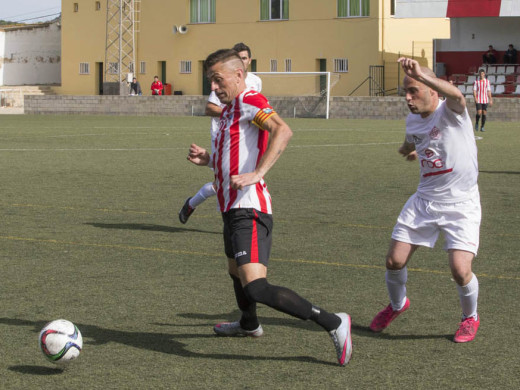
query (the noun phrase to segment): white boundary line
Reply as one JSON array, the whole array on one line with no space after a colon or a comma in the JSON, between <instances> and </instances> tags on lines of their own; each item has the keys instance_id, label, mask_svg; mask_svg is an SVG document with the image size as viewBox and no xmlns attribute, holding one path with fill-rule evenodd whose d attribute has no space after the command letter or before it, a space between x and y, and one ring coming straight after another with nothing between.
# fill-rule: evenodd
<instances>
[{"instance_id":1,"label":"white boundary line","mask_svg":"<svg viewBox=\"0 0 520 390\"><path fill-rule=\"evenodd\" d=\"M57 152L64 151L62 152L79 151L126 151L160 151L183 150L189 149L187 147L179 147L175 148L96 148L83 149L77 148L71 148L49 149L40 148L32 149L22 148L10 149L4 148L0 149L0 152ZM289 145L288 148L294 148L292 149L303 148L337 147L364 146L371 146L388 145L399 144L402 142L387 142L385 143L362 143L340 144L302 145Z\"/></svg>"},{"instance_id":2,"label":"white boundary line","mask_svg":"<svg viewBox=\"0 0 520 390\"><path fill-rule=\"evenodd\" d=\"M400 144L403 142L386 142L384 143L362 143L340 144L334 144L312 145L289 145L288 148L309 148L328 147L339 147L360 146L372 146L387 145Z\"/></svg>"}]
</instances>

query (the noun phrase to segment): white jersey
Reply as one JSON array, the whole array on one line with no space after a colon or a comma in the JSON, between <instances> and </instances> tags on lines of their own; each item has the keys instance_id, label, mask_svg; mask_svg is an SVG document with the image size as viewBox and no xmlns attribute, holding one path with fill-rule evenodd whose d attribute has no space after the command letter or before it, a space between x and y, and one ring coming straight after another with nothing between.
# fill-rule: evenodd
<instances>
[{"instance_id":1,"label":"white jersey","mask_svg":"<svg viewBox=\"0 0 520 390\"><path fill-rule=\"evenodd\" d=\"M440 101L436 111L426 118L422 118L419 114L409 114L406 121L406 141L415 144L418 155L421 176L417 191L418 195L427 200L450 203L459 202L471 199L478 194L478 186L477 182L478 174L477 149L471 120L466 108L460 115L449 109L444 101Z\"/></svg>"},{"instance_id":2,"label":"white jersey","mask_svg":"<svg viewBox=\"0 0 520 390\"><path fill-rule=\"evenodd\" d=\"M260 78L252 73L248 72L245 81L247 89L251 89L261 93L262 86L262 82ZM211 122L211 140L213 145L215 137L218 131L220 118L218 117L212 117ZM225 104L222 104L213 90L209 95L208 102L209 102L218 106L223 109L225 106Z\"/></svg>"},{"instance_id":3,"label":"white jersey","mask_svg":"<svg viewBox=\"0 0 520 390\"><path fill-rule=\"evenodd\" d=\"M262 128L266 120L275 114L265 97L256 91L246 89L229 104L224 109L221 115L219 130L215 138L212 157L218 203L221 212L226 212L233 208L252 208L267 214L272 214L271 198L263 179L255 185L245 187L241 190L233 190L230 186L230 177L234 175L253 172L267 148L268 140L268 132Z\"/></svg>"}]
</instances>

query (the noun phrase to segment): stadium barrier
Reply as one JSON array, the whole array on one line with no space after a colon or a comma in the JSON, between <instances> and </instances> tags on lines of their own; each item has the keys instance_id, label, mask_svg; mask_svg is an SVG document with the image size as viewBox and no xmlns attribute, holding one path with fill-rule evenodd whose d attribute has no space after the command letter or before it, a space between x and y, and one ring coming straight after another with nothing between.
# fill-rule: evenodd
<instances>
[{"instance_id":1,"label":"stadium barrier","mask_svg":"<svg viewBox=\"0 0 520 390\"><path fill-rule=\"evenodd\" d=\"M24 99L24 112L28 114L113 115L157 116L203 116L207 97L203 96L174 95L168 96L110 96L26 95ZM409 112L403 97L341 97L331 97L330 108L330 118L357 119L379 119L383 120L404 119ZM512 121L520 121L520 98L493 98L494 103L488 113L489 120ZM302 117L309 117L308 113L302 106L301 98L295 97L268 97L271 104L283 118ZM475 106L473 98L468 98L468 109L472 120L475 114ZM308 97L307 105L313 105L312 99L318 99L313 104L320 104L318 97Z\"/></svg>"}]
</instances>

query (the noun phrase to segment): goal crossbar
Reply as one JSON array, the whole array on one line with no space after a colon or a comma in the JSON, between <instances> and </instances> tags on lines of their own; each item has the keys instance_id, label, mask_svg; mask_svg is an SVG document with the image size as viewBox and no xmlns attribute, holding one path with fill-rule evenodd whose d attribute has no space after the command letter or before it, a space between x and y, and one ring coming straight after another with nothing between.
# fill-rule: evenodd
<instances>
[{"instance_id":1,"label":"goal crossbar","mask_svg":"<svg viewBox=\"0 0 520 390\"><path fill-rule=\"evenodd\" d=\"M329 119L330 100L331 78L331 72L322 72L318 71L316 72L250 72L256 75L287 75L291 76L300 75L311 75L326 76L326 108L325 119Z\"/></svg>"}]
</instances>

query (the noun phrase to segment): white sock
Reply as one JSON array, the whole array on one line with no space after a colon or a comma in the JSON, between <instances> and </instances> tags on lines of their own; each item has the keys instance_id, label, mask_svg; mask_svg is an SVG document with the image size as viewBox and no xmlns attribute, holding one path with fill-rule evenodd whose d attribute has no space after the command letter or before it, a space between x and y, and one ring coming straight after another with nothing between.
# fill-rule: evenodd
<instances>
[{"instance_id":1,"label":"white sock","mask_svg":"<svg viewBox=\"0 0 520 390\"><path fill-rule=\"evenodd\" d=\"M216 192L213 186L213 182L211 182L203 185L199 190L196 195L191 198L189 202L189 204L192 208L196 208L197 206L201 204L208 198L216 195Z\"/></svg>"},{"instance_id":2,"label":"white sock","mask_svg":"<svg viewBox=\"0 0 520 390\"><path fill-rule=\"evenodd\" d=\"M477 305L479 289L479 284L476 275L472 274L473 275L471 281L465 286L461 286L457 285L457 288L459 295L463 315L463 319L467 318L472 317L477 321Z\"/></svg>"},{"instance_id":3,"label":"white sock","mask_svg":"<svg viewBox=\"0 0 520 390\"><path fill-rule=\"evenodd\" d=\"M407 271L407 267L405 267L400 270L387 270L385 277L390 300L392 307L394 311L400 310L404 307L406 300L406 291Z\"/></svg>"}]
</instances>

